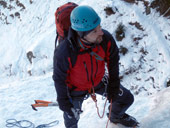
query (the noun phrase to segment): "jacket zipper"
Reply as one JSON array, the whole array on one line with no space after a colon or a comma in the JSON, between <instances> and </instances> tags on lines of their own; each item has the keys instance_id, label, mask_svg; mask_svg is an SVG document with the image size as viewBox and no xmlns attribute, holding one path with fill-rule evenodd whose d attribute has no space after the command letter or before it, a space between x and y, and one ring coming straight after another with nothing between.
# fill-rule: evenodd
<instances>
[{"instance_id":1,"label":"jacket zipper","mask_svg":"<svg viewBox=\"0 0 170 128\"><path fill-rule=\"evenodd\" d=\"M87 75L87 79L89 82L89 75L86 63L84 60L83 64L84 64Z\"/></svg>"},{"instance_id":2,"label":"jacket zipper","mask_svg":"<svg viewBox=\"0 0 170 128\"><path fill-rule=\"evenodd\" d=\"M91 78L92 86L94 87L93 74L93 64L92 55L90 55L91 61Z\"/></svg>"},{"instance_id":3,"label":"jacket zipper","mask_svg":"<svg viewBox=\"0 0 170 128\"><path fill-rule=\"evenodd\" d=\"M95 79L98 71L98 61L96 59L96 68L95 77Z\"/></svg>"}]
</instances>

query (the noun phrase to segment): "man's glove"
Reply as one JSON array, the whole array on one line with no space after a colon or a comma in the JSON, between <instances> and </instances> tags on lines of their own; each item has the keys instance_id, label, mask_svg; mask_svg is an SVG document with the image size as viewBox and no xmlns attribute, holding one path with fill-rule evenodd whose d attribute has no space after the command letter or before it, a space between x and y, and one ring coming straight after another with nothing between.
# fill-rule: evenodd
<instances>
[{"instance_id":1,"label":"man's glove","mask_svg":"<svg viewBox=\"0 0 170 128\"><path fill-rule=\"evenodd\" d=\"M74 117L76 120L79 120L80 116L80 114L83 112L79 109L71 108L71 112L67 113L68 117L69 119L70 117L70 119Z\"/></svg>"}]
</instances>

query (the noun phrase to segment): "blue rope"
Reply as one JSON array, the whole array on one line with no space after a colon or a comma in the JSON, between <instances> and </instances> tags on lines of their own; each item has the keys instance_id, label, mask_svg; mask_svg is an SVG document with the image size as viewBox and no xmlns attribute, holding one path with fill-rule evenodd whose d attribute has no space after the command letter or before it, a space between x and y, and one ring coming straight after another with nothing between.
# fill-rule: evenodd
<instances>
[{"instance_id":1,"label":"blue rope","mask_svg":"<svg viewBox=\"0 0 170 128\"><path fill-rule=\"evenodd\" d=\"M24 120L18 121L15 119L8 119L7 121L6 119L6 124L7 122L6 127L9 128L15 127L22 128L47 128L52 127L59 124L59 121L57 120L52 122L48 124L37 125L39 126L35 127L35 125L33 123L27 120Z\"/></svg>"}]
</instances>

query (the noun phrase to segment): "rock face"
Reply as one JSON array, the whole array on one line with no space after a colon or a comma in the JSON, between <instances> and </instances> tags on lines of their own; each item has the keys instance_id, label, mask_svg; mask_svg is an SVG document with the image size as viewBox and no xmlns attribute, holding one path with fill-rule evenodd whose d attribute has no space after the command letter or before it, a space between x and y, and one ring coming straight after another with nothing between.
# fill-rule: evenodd
<instances>
[{"instance_id":1,"label":"rock face","mask_svg":"<svg viewBox=\"0 0 170 128\"><path fill-rule=\"evenodd\" d=\"M157 10L159 13L160 11L160 14L167 17L170 16L170 0L155 0L151 3L150 7L151 5L151 8L153 8Z\"/></svg>"}]
</instances>

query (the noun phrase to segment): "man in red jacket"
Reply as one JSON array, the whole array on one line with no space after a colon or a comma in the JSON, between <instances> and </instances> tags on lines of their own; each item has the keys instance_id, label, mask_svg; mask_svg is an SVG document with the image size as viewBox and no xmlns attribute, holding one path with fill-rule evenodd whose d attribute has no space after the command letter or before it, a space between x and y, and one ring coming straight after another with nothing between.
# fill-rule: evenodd
<instances>
[{"instance_id":1,"label":"man in red jacket","mask_svg":"<svg viewBox=\"0 0 170 128\"><path fill-rule=\"evenodd\" d=\"M71 23L71 27L69 31L67 39L63 40L56 49L54 55L54 70L53 77L57 94L57 100L59 104L60 109L64 112L64 121L66 128L77 128L78 124L79 116L81 112L81 107L84 99L88 97L93 92L101 95L105 94L110 102L112 102L111 119L110 117L111 122L116 123L120 123L126 126L132 127L137 125L136 119L129 115L125 113L125 112L133 102L134 98L130 91L125 88L120 84L119 73L119 51L115 41L112 36L108 31L101 29L100 24L101 20L97 13L89 6L77 6L72 12L70 17ZM107 64L108 75L106 78L105 71L105 64Z\"/></svg>"}]
</instances>

